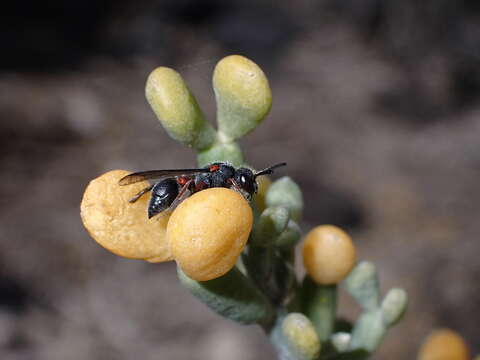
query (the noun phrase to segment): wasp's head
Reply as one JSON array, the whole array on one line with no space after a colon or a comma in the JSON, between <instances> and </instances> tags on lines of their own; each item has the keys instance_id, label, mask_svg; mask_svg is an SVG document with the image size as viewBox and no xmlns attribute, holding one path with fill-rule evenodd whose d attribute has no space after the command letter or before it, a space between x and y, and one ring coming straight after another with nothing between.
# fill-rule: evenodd
<instances>
[{"instance_id":1,"label":"wasp's head","mask_svg":"<svg viewBox=\"0 0 480 360\"><path fill-rule=\"evenodd\" d=\"M246 168L240 168L235 171L234 180L244 192L248 200L250 200L252 196L256 193L258 189L258 185L256 181L256 177L263 175L272 174L274 169L281 166L285 166L287 163L280 163L267 168L255 173L250 169Z\"/></svg>"},{"instance_id":2,"label":"wasp's head","mask_svg":"<svg viewBox=\"0 0 480 360\"><path fill-rule=\"evenodd\" d=\"M244 195L249 201L253 194L257 192L258 186L256 180L255 174L250 169L246 168L240 168L235 171L234 179L235 181L244 193Z\"/></svg>"}]
</instances>

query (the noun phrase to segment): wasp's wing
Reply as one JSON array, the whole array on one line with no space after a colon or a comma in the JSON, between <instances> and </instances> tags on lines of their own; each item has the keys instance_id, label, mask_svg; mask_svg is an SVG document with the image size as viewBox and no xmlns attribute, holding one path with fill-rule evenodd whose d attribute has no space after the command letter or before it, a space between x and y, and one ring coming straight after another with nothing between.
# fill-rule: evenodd
<instances>
[{"instance_id":1,"label":"wasp's wing","mask_svg":"<svg viewBox=\"0 0 480 360\"><path fill-rule=\"evenodd\" d=\"M128 175L124 177L119 180L119 185L127 185L150 179L173 176L191 175L199 173L203 173L212 172L207 168L199 168L195 169L186 169L164 170L154 170L138 172L133 173Z\"/></svg>"}]
</instances>

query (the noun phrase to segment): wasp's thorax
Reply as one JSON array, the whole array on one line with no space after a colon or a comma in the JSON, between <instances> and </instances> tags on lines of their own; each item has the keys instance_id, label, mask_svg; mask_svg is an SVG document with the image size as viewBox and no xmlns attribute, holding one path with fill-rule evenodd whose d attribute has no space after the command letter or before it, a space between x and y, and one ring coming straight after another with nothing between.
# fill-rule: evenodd
<instances>
[{"instance_id":1,"label":"wasp's thorax","mask_svg":"<svg viewBox=\"0 0 480 360\"><path fill-rule=\"evenodd\" d=\"M249 201L255 192L256 193L258 187L256 182L254 173L249 168L240 168L236 169L231 165L224 163L214 163L209 166L212 172L198 175L194 178L198 189L202 188L221 187L231 188L241 192L244 197Z\"/></svg>"}]
</instances>

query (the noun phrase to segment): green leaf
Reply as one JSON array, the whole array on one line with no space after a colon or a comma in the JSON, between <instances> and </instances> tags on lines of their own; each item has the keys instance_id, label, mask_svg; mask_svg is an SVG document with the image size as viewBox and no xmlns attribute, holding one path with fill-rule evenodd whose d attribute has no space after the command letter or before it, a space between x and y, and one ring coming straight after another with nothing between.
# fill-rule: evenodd
<instances>
[{"instance_id":1,"label":"green leaf","mask_svg":"<svg viewBox=\"0 0 480 360\"><path fill-rule=\"evenodd\" d=\"M379 304L379 286L378 277L375 265L371 262L363 261L355 266L344 281L346 289L362 307L364 310L369 311L378 308Z\"/></svg>"},{"instance_id":2,"label":"green leaf","mask_svg":"<svg viewBox=\"0 0 480 360\"><path fill-rule=\"evenodd\" d=\"M257 246L269 246L273 244L278 236L286 229L289 219L289 211L283 207L270 207L264 210L256 222L251 237L252 243Z\"/></svg>"},{"instance_id":3,"label":"green leaf","mask_svg":"<svg viewBox=\"0 0 480 360\"><path fill-rule=\"evenodd\" d=\"M202 112L195 98L180 75L172 69L165 67L159 67L153 71L147 79L146 88L146 97L154 112L169 135L174 139L188 146L193 147L198 150L204 149L212 145L216 138L216 132L210 124L206 121Z\"/></svg>"},{"instance_id":4,"label":"green leaf","mask_svg":"<svg viewBox=\"0 0 480 360\"><path fill-rule=\"evenodd\" d=\"M213 85L215 93L217 105L217 120L220 134L232 140L237 139L249 133L262 122L270 110L272 101L271 91L266 77L262 70L252 61L242 56L236 55L232 55L221 60L216 66L213 77Z\"/></svg>"},{"instance_id":5,"label":"green leaf","mask_svg":"<svg viewBox=\"0 0 480 360\"><path fill-rule=\"evenodd\" d=\"M268 325L272 320L274 315L274 311L270 303L236 267L223 276L213 280L199 282L191 279L177 266L178 275L181 282L192 294L218 314L235 321L244 324L258 323L262 325Z\"/></svg>"},{"instance_id":6,"label":"green leaf","mask_svg":"<svg viewBox=\"0 0 480 360\"><path fill-rule=\"evenodd\" d=\"M293 247L298 244L301 239L301 230L298 224L293 220L289 220L286 228L276 239L274 245L282 248Z\"/></svg>"},{"instance_id":7,"label":"green leaf","mask_svg":"<svg viewBox=\"0 0 480 360\"><path fill-rule=\"evenodd\" d=\"M346 332L338 332L334 334L333 334L330 339L332 346L334 347L336 351L340 352L344 352L349 349L348 348L350 343L351 338L351 334Z\"/></svg>"},{"instance_id":8,"label":"green leaf","mask_svg":"<svg viewBox=\"0 0 480 360\"><path fill-rule=\"evenodd\" d=\"M355 350L362 349L371 352L375 351L380 344L387 332L387 328L383 320L383 315L381 309L378 309L373 311L363 313L354 326L352 333L352 338L350 344L350 349Z\"/></svg>"},{"instance_id":9,"label":"green leaf","mask_svg":"<svg viewBox=\"0 0 480 360\"><path fill-rule=\"evenodd\" d=\"M253 245L249 245L242 255L242 259L247 269L249 276L260 290L275 304L280 304L285 298L289 291L295 284L296 279L294 269L281 255L275 248L269 247L258 247Z\"/></svg>"},{"instance_id":10,"label":"green leaf","mask_svg":"<svg viewBox=\"0 0 480 360\"><path fill-rule=\"evenodd\" d=\"M279 318L271 334L272 341L276 346L276 348L279 353L279 358L285 360L313 360L318 358L321 349L321 345L312 323L306 316L300 313L290 313L284 317Z\"/></svg>"},{"instance_id":11,"label":"green leaf","mask_svg":"<svg viewBox=\"0 0 480 360\"><path fill-rule=\"evenodd\" d=\"M266 203L268 207L278 207L282 206L287 208L290 212L290 216L293 220L298 222L300 220L303 208L303 198L302 193L298 185L289 177L285 176L272 183L272 184L267 191L266 196Z\"/></svg>"},{"instance_id":12,"label":"green leaf","mask_svg":"<svg viewBox=\"0 0 480 360\"><path fill-rule=\"evenodd\" d=\"M395 288L389 291L382 302L381 307L383 314L384 320L387 326L390 327L394 325L399 321L406 310L408 301L407 293L403 289Z\"/></svg>"}]
</instances>

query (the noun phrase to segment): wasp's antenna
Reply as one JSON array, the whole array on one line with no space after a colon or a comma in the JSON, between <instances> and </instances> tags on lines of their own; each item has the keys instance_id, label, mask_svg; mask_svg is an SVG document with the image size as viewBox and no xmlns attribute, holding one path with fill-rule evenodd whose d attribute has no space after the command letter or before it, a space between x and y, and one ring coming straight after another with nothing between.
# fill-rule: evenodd
<instances>
[{"instance_id":1,"label":"wasp's antenna","mask_svg":"<svg viewBox=\"0 0 480 360\"><path fill-rule=\"evenodd\" d=\"M258 176L272 174L274 169L275 169L282 166L286 166L288 164L284 162L282 163L276 164L267 168L264 169L254 174L255 179Z\"/></svg>"}]
</instances>

